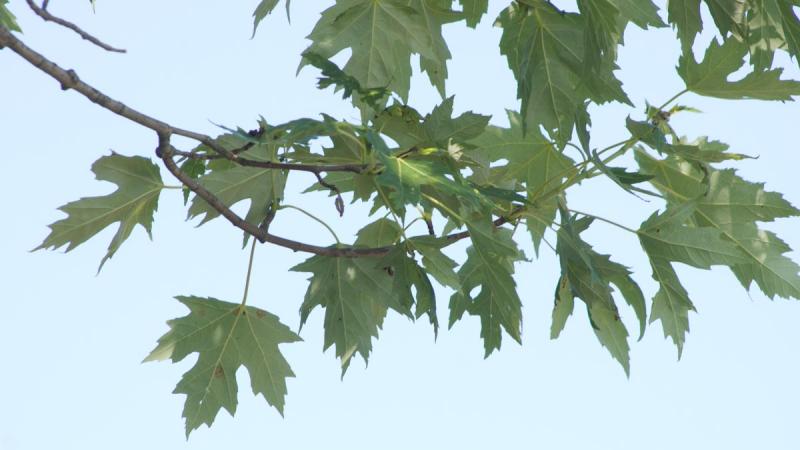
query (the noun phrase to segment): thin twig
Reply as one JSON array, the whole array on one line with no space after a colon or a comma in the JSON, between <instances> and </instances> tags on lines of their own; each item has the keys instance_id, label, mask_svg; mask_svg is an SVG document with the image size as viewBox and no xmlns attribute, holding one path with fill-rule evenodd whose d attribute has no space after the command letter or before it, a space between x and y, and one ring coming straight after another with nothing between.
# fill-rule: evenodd
<instances>
[{"instance_id":1,"label":"thin twig","mask_svg":"<svg viewBox=\"0 0 800 450\"><path fill-rule=\"evenodd\" d=\"M121 53L126 53L125 49L116 48L106 44L82 29L73 23L53 15L46 9L49 2L44 0L41 7L35 4L33 0L25 0L34 13L46 21L50 21L69 29L75 32L82 38L107 51Z\"/></svg>"}]
</instances>

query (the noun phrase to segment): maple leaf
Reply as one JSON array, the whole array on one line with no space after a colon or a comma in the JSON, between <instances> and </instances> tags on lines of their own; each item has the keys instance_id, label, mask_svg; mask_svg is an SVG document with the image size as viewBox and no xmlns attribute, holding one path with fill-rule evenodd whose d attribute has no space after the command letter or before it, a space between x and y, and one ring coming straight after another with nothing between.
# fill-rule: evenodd
<instances>
[{"instance_id":1,"label":"maple leaf","mask_svg":"<svg viewBox=\"0 0 800 450\"><path fill-rule=\"evenodd\" d=\"M467 312L481 319L481 336L484 340L485 356L500 348L502 337L501 330L505 330L516 342L521 343L522 305L516 290L516 284L513 278L514 262L525 259L512 238L510 229L495 228L487 219L470 221L467 226L473 245L467 249L467 260L458 271L462 289L451 296L449 328ZM479 287L479 292L473 297L472 291Z\"/></svg>"},{"instance_id":2,"label":"maple leaf","mask_svg":"<svg viewBox=\"0 0 800 450\"><path fill-rule=\"evenodd\" d=\"M118 186L117 191L104 196L83 198L59 207L69 216L50 225L51 232L35 250L49 248L55 249L67 245L66 252L73 249L114 223L119 222L119 226L100 264L100 268L110 259L129 236L136 225L142 225L150 237L154 213L157 209L159 194L164 186L158 168L150 159L138 156L129 157L113 153L100 158L91 166L97 180L112 182Z\"/></svg>"},{"instance_id":3,"label":"maple leaf","mask_svg":"<svg viewBox=\"0 0 800 450\"><path fill-rule=\"evenodd\" d=\"M610 0L611 3L614 4L619 12L620 19L628 22L632 22L642 29L646 29L648 26L657 27L665 27L666 25L660 17L658 13L658 7L649 0ZM619 28L624 30L624 27Z\"/></svg>"},{"instance_id":4,"label":"maple leaf","mask_svg":"<svg viewBox=\"0 0 800 450\"><path fill-rule=\"evenodd\" d=\"M501 13L497 22L503 29L500 45L501 53L505 55L518 84L517 96L521 99L521 112L526 128L536 128L541 124L562 147L571 137L577 114L585 109L585 99L591 99L598 103L613 101L630 102L621 88L621 83L612 74L616 67L612 53L602 58L593 72L585 69L585 32L586 22L581 14L558 11L550 2L534 1L525 4L514 3Z\"/></svg>"},{"instance_id":5,"label":"maple leaf","mask_svg":"<svg viewBox=\"0 0 800 450\"><path fill-rule=\"evenodd\" d=\"M143 361L157 361L169 359L176 363L193 353L198 353L197 363L182 376L173 393L186 394L183 416L186 420L186 436L203 424L211 426L221 408L225 408L231 415L235 413L238 401L238 384L236 380L236 372L242 365L247 369L254 395L261 394L267 402L282 414L287 391L285 378L294 377L292 370L278 348L279 344L301 341L300 337L279 321L278 317L255 307L225 302L217 299L188 296L178 296L178 300L190 309L190 313L183 317L169 321L170 330L158 340L156 347Z\"/></svg>"},{"instance_id":6,"label":"maple leaf","mask_svg":"<svg viewBox=\"0 0 800 450\"><path fill-rule=\"evenodd\" d=\"M316 255L290 269L299 272L309 272L313 274L301 308L301 326L305 323L313 309L319 306L325 309L324 326L324 351L334 345L336 356L341 359L342 375L346 372L354 354L359 353L366 362L372 349L372 338L377 336L389 307L410 316L410 312L403 306L397 292L393 290L391 276L379 265L379 258L370 257L354 258L341 258Z\"/></svg>"},{"instance_id":7,"label":"maple leaf","mask_svg":"<svg viewBox=\"0 0 800 450\"><path fill-rule=\"evenodd\" d=\"M407 99L412 71L410 63L411 55L415 53L429 60L430 68L444 66L443 55L434 50L433 42L441 40L441 35L434 37L423 19L423 13L410 2L398 0L342 0L324 11L308 38L313 42L306 50L320 55L325 58L330 58L346 48L351 48L351 56L343 70L357 79L363 88L374 88L385 87L397 93L402 99Z\"/></svg>"},{"instance_id":8,"label":"maple leaf","mask_svg":"<svg viewBox=\"0 0 800 450\"><path fill-rule=\"evenodd\" d=\"M720 231L711 227L690 227L685 225L696 208L696 203L691 200L678 206L671 207L661 214L654 214L643 223L637 232L640 242L650 261L653 279L659 283L659 289L654 297L650 322L660 320L666 337L670 337L678 348L678 354L680 358L689 327L688 312L695 310L694 306L672 266L671 262L681 262L698 268L707 269L714 265L730 265L747 261L744 255L732 242L724 240Z\"/></svg>"},{"instance_id":9,"label":"maple leaf","mask_svg":"<svg viewBox=\"0 0 800 450\"><path fill-rule=\"evenodd\" d=\"M754 281L768 297L800 298L800 267L783 254L791 249L773 233L760 229L756 222L771 221L780 217L798 216L800 212L778 194L764 190L763 184L748 182L735 174L733 170L719 170L708 167L701 169L690 163L674 156L659 160L638 149L635 155L641 168L656 176L649 182L666 195L669 205L680 207L691 201L694 207L684 222L695 228L712 230L721 238L715 239L711 232L666 228L672 240L671 245L691 239L692 249L660 248L650 255L654 273L662 287L654 300L653 316L661 319L666 334L673 338L680 352L688 325L686 315L692 306L673 269L666 262L668 258L704 268L712 264L724 264L730 268L746 289ZM649 224L659 223L656 217Z\"/></svg>"},{"instance_id":10,"label":"maple leaf","mask_svg":"<svg viewBox=\"0 0 800 450\"><path fill-rule=\"evenodd\" d=\"M711 42L701 63L696 63L691 55L684 54L680 59L678 72L685 82L688 90L701 95L730 99L740 99L749 98L767 100L792 101L792 96L800 95L800 82L792 80L781 80L782 69L778 68L770 70L751 72L739 81L727 81L728 76L739 69L743 64L743 59L749 49L746 45L733 39L728 39L721 45L715 40Z\"/></svg>"},{"instance_id":11,"label":"maple leaf","mask_svg":"<svg viewBox=\"0 0 800 450\"><path fill-rule=\"evenodd\" d=\"M446 94L445 83L448 75L446 62L452 57L442 34L442 26L447 23L455 22L461 19L461 14L451 10L452 0L411 0L407 3L417 11L422 18L427 34L430 38L433 57L429 57L424 54L420 54L420 69L428 75L432 85L436 87L440 95L444 98Z\"/></svg>"},{"instance_id":12,"label":"maple leaf","mask_svg":"<svg viewBox=\"0 0 800 450\"><path fill-rule=\"evenodd\" d=\"M463 14L466 22L469 27L475 28L484 14L487 12L488 6L488 0L459 0L459 2L462 6Z\"/></svg>"},{"instance_id":13,"label":"maple leaf","mask_svg":"<svg viewBox=\"0 0 800 450\"><path fill-rule=\"evenodd\" d=\"M522 117L516 112L508 111L509 129L490 125L482 135L470 141L476 148L469 154L479 153L492 162L506 158L509 163L494 170L488 181L502 186L507 182L521 183L526 191L528 203L535 206L535 212L526 214L526 223L537 252L545 231L555 218L557 204L555 196L543 197L559 187L564 179L575 173L574 162L556 149L554 144L543 137L538 130L532 129L523 134Z\"/></svg>"},{"instance_id":14,"label":"maple leaf","mask_svg":"<svg viewBox=\"0 0 800 450\"><path fill-rule=\"evenodd\" d=\"M575 297L579 298L585 303L593 329L600 342L621 365L628 375L630 370L629 345L627 341L628 333L624 323L620 320L618 309L614 301L612 284L617 287L625 300L634 310L640 325L640 340L644 332L646 321L646 309L644 297L639 287L630 276L630 271L624 266L610 260L610 256L597 253L580 236L593 221L589 218L577 219L562 208L561 215L561 226L558 231L556 249L559 256L562 273L557 286L551 331L551 337L557 337L563 328L567 318L571 314Z\"/></svg>"},{"instance_id":15,"label":"maple leaf","mask_svg":"<svg viewBox=\"0 0 800 450\"><path fill-rule=\"evenodd\" d=\"M199 183L218 198L225 206L230 207L243 200L250 200L250 205L244 220L257 225L267 216L269 207L279 202L283 196L286 179L286 173L282 170L240 166L228 161L220 160L209 164L209 172L197 179ZM192 201L188 211L188 217L191 218L203 215L200 225L218 217L220 213L203 199L196 196ZM246 158L261 161L277 161L277 146L273 144L257 143L241 155ZM217 140L226 149L230 150L243 146L245 142L233 135L224 135Z\"/></svg>"}]
</instances>

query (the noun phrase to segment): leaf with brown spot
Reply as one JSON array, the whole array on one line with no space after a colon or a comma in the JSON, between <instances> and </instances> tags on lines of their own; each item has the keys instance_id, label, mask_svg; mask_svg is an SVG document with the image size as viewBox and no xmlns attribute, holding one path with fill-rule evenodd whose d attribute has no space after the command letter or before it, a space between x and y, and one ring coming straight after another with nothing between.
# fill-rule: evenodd
<instances>
[{"instance_id":1,"label":"leaf with brown spot","mask_svg":"<svg viewBox=\"0 0 800 450\"><path fill-rule=\"evenodd\" d=\"M236 411L238 387L235 374L241 365L247 368L254 394L262 394L268 403L283 413L284 400L287 392L285 380L294 374L278 348L279 344L300 341L299 337L273 315L260 309L222 301L213 298L181 297L176 298L190 309L190 313L183 317L169 321L170 331L160 338L157 346L144 361L172 359L176 363L192 353L198 353L198 359L194 366L185 373L175 388L174 393L187 394L183 415L186 420L186 435L203 424L211 425L220 409L225 408L232 416Z\"/></svg>"}]
</instances>

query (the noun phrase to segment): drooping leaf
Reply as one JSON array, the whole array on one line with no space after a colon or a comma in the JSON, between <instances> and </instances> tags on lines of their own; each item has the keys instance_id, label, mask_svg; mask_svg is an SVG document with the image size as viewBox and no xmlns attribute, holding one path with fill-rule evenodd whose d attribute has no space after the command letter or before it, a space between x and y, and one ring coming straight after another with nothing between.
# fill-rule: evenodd
<instances>
[{"instance_id":1,"label":"drooping leaf","mask_svg":"<svg viewBox=\"0 0 800 450\"><path fill-rule=\"evenodd\" d=\"M138 156L129 157L114 153L100 158L91 167L98 180L107 181L117 184L117 190L105 196L83 198L60 207L69 217L50 224L51 232L36 249L57 248L67 245L66 251L70 251L112 224L119 221L119 226L101 262L100 267L113 256L137 224L143 226L150 237L154 211L157 210L159 194L164 186L158 168L150 159Z\"/></svg>"},{"instance_id":2,"label":"drooping leaf","mask_svg":"<svg viewBox=\"0 0 800 450\"><path fill-rule=\"evenodd\" d=\"M350 47L352 54L343 70L357 79L363 88L388 88L405 100L408 95L411 73L410 57L414 52L434 63L444 66L445 62L433 49L434 38L426 27L421 12L407 1L399 0L339 0L335 5L325 10L308 38L313 42L307 49L328 59Z\"/></svg>"},{"instance_id":3,"label":"drooping leaf","mask_svg":"<svg viewBox=\"0 0 800 450\"><path fill-rule=\"evenodd\" d=\"M279 344L295 342L302 340L274 315L255 307L225 302L217 299L188 296L178 296L178 300L190 309L190 313L183 317L169 321L170 330L158 340L156 348L146 357L144 361L169 360L177 362L194 353L199 354L195 365L185 373L173 392L187 395L182 416L186 419L186 436L203 424L211 426L220 409L224 408L232 415L236 412L238 389L236 374L241 365L247 369L253 393L263 395L264 399L282 414L287 391L286 379L295 375L279 350Z\"/></svg>"},{"instance_id":4,"label":"drooping leaf","mask_svg":"<svg viewBox=\"0 0 800 450\"><path fill-rule=\"evenodd\" d=\"M614 301L612 284L616 286L628 304L633 308L640 325L640 339L644 332L646 317L644 297L639 287L630 276L630 271L625 267L610 260L610 256L597 253L579 236L591 223L591 219L578 219L562 209L561 226L557 232L558 239L556 249L559 256L562 271L557 290L557 302L572 296L580 298L586 305L594 331L601 343L622 366L627 375L630 369L629 358L628 333L619 316L618 310ZM554 321L551 331L551 336L558 334L563 327L566 311L558 312L554 311Z\"/></svg>"},{"instance_id":5,"label":"drooping leaf","mask_svg":"<svg viewBox=\"0 0 800 450\"><path fill-rule=\"evenodd\" d=\"M516 284L513 278L514 263L525 258L512 238L511 231L503 228L496 228L486 219L471 222L468 227L473 245L467 250L467 259L458 272L461 282L462 290L452 294L450 301L450 328L466 312L481 319L481 333L484 343L486 357L501 347L502 329L517 342L521 343L521 302L516 291ZM475 297L472 293L477 288L481 288Z\"/></svg>"},{"instance_id":6,"label":"drooping leaf","mask_svg":"<svg viewBox=\"0 0 800 450\"><path fill-rule=\"evenodd\" d=\"M358 353L367 361L372 348L372 337L376 338L387 312L390 307L406 315L412 314L403 305L398 293L394 291L392 278L387 271L380 267L379 258L372 257L350 258L340 258L315 255L291 269L293 271L313 273L301 309L301 324L305 323L313 309L319 306L325 310L324 325L324 351L334 345L336 356L341 359L342 376L347 369L354 354Z\"/></svg>"},{"instance_id":7,"label":"drooping leaf","mask_svg":"<svg viewBox=\"0 0 800 450\"><path fill-rule=\"evenodd\" d=\"M746 45L734 39L728 39L721 45L715 40L711 42L701 63L696 63L693 58L685 53L681 58L678 68L678 72L685 82L688 89L698 94L707 96L730 99L738 99L749 98L767 100L791 101L793 96L800 95L800 82L791 80L781 80L782 69L778 68L765 71L751 72L742 79L732 82L727 80L728 76L740 68L743 64L743 59L749 49Z\"/></svg>"}]
</instances>

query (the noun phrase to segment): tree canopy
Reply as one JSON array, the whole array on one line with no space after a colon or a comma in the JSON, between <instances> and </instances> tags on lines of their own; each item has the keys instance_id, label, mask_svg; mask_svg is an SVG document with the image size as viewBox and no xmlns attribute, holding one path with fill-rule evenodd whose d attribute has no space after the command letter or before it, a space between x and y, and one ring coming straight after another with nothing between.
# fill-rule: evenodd
<instances>
[{"instance_id":1,"label":"tree canopy","mask_svg":"<svg viewBox=\"0 0 800 450\"><path fill-rule=\"evenodd\" d=\"M297 300L302 325L318 309L324 316L324 350L333 347L344 374L355 356L367 361L388 313L428 321L436 334L445 316L448 330L468 315L478 321L487 358L509 340L522 341L522 302L514 276L515 265L536 257L522 252L519 240L531 240L535 250L556 252L562 273L545 294L553 299L551 338L558 338L579 300L586 308L590 326L602 346L630 373L630 340L641 337L655 321L682 354L694 305L676 270L676 262L700 269L727 265L745 289L755 286L769 297L800 298L800 267L786 255L791 248L761 224L800 214L783 196L739 175L734 168L755 156L733 151L712 136L683 136L669 121L674 115L695 113L692 107L677 102L688 92L715 98L790 101L800 94L800 81L785 79L773 59L777 51L799 60L800 29L795 0L671 0L664 11L649 1L579 0L574 10L564 2L524 0L510 2L493 23L503 31L498 46L517 82L518 110L508 112L508 126L493 125L477 104L457 115L446 85L451 54L441 31L444 25L475 27L487 11L488 1L400 0L340 0L322 13L301 56L300 69L319 72L318 88L334 89L360 110L360 121L345 120L324 114L273 124L267 116L254 124L220 128L217 137L186 130L125 105L26 45L6 0L0 3L0 46L106 110L154 132L155 156L113 154L100 157L91 168L97 179L117 186L112 194L78 199L59 208L67 215L50 225L51 231L36 249L74 249L111 225L117 229L98 265L104 267L139 224L149 235L162 191L175 187L165 183L161 167L180 183L189 216L203 223L222 217L240 230L251 257L257 244L271 244L310 254L307 260L289 269L309 275L306 297ZM197 361L178 382L175 392L185 394L186 433L213 422L221 408L235 413L239 386L234 376L241 365L247 369L253 391L282 413L286 398L286 379L295 375L279 349L301 338L272 313L247 304L247 287L240 303L193 294L175 297L189 312L173 321L146 360L180 360L197 353ZM616 75L618 51L627 27L651 28L674 27L682 52L676 70L686 87L660 105L634 105ZM598 176L642 200L651 215L636 229L569 207L569 189ZM327 191L339 216L347 213L346 199L367 204L371 211L353 242L341 240L334 228L300 206L303 193L286 191L287 179L300 173L313 176L307 192ZM646 256L657 292L642 292L631 269L593 248L584 235L599 220L634 234ZM623 125L629 137L616 143L592 142L592 108L613 102L639 108ZM279 236L270 230L272 222L287 209L298 210L330 231L331 246L312 245L302 236ZM409 103L414 60L441 96L440 104L425 114ZM67 27L108 51L121 51L49 12L46 4L28 3L40 17ZM701 5L709 10L717 36L699 51L695 41L702 28ZM262 21L279 6L278 0L263 0L254 12L254 34ZM631 309L637 323L623 323L620 307ZM437 298L434 282L451 291L448 300ZM177 136L197 143L185 148L172 142ZM635 166L619 165L621 157L634 155ZM451 251L457 242L469 242L464 253ZM244 215L233 207L246 200Z\"/></svg>"}]
</instances>

